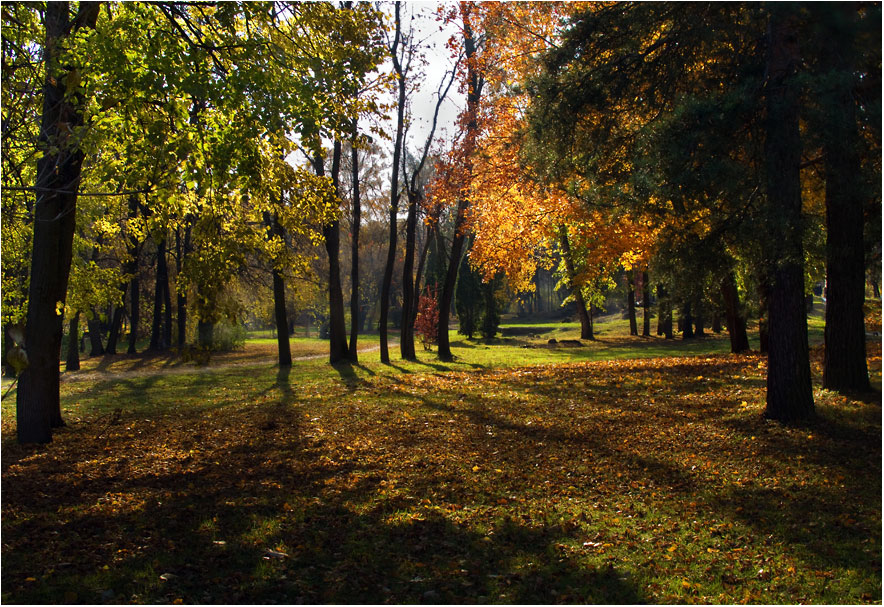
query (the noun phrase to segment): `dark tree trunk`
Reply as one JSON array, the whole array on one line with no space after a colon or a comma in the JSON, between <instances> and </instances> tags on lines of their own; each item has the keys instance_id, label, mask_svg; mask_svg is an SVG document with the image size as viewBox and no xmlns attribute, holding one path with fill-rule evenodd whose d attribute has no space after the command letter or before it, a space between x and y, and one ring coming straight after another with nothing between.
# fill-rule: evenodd
<instances>
[{"instance_id":1,"label":"dark tree trunk","mask_svg":"<svg viewBox=\"0 0 884 607\"><path fill-rule=\"evenodd\" d=\"M130 284L130 330L127 354L136 354L136 343L138 338L138 334L140 317L140 286L139 277L136 272L132 278Z\"/></svg>"},{"instance_id":2,"label":"dark tree trunk","mask_svg":"<svg viewBox=\"0 0 884 607\"><path fill-rule=\"evenodd\" d=\"M665 313L666 309L667 301L665 301L665 289L662 285L658 285L657 290L658 320L656 334L659 336L664 334Z\"/></svg>"},{"instance_id":3,"label":"dark tree trunk","mask_svg":"<svg viewBox=\"0 0 884 607\"><path fill-rule=\"evenodd\" d=\"M340 266L340 227L338 219L323 226L323 233L329 264L329 283L328 287L329 307L329 363L335 363L348 358L348 350ZM336 195L339 190L339 177L341 154L341 141L335 141L333 145L333 154L331 175ZM324 176L323 161L321 157L317 157L314 161L314 165L317 175Z\"/></svg>"},{"instance_id":4,"label":"dark tree trunk","mask_svg":"<svg viewBox=\"0 0 884 607\"><path fill-rule=\"evenodd\" d=\"M650 319L651 315L650 308L650 292L648 272L645 270L642 274L642 298L643 320L642 336L649 337L650 335Z\"/></svg>"},{"instance_id":5,"label":"dark tree trunk","mask_svg":"<svg viewBox=\"0 0 884 607\"><path fill-rule=\"evenodd\" d=\"M702 314L702 309L701 312L694 317L695 337L704 337L705 335L704 329L705 325L705 319Z\"/></svg>"},{"instance_id":6,"label":"dark tree trunk","mask_svg":"<svg viewBox=\"0 0 884 607\"><path fill-rule=\"evenodd\" d=\"M740 309L737 286L734 277L733 273L728 273L722 281L720 288L726 311L726 321L730 339L732 353L739 353L749 350L748 336L746 326L746 320Z\"/></svg>"},{"instance_id":7,"label":"dark tree trunk","mask_svg":"<svg viewBox=\"0 0 884 607\"><path fill-rule=\"evenodd\" d=\"M417 268L417 272L414 285L415 291L419 293L424 269L426 264L426 260L430 244L431 231L428 229L425 240L419 260ZM414 296L410 318L416 319L418 308L419 298ZM413 339L413 323L412 325L412 341Z\"/></svg>"},{"instance_id":8,"label":"dark tree trunk","mask_svg":"<svg viewBox=\"0 0 884 607\"><path fill-rule=\"evenodd\" d=\"M476 147L476 141L478 134L478 111L484 79L480 74L475 60L477 49L471 26L471 5L465 3L460 5L463 22L462 32L467 69L467 121L464 135L463 164L462 169L466 178L470 178L472 171L471 157ZM439 319L437 340L438 350L438 358L443 361L453 361L449 340L449 321L456 280L466 235L464 227L469 201L468 197L462 197L458 202L450 257L439 302Z\"/></svg>"},{"instance_id":9,"label":"dark tree trunk","mask_svg":"<svg viewBox=\"0 0 884 607\"><path fill-rule=\"evenodd\" d=\"M289 334L289 323L287 318L285 288L284 278L281 271L274 266L272 272L275 326L278 345L278 363L280 367L291 367L292 361ZM276 215L272 217L266 210L263 215L265 223L271 236L283 237L283 229Z\"/></svg>"},{"instance_id":10,"label":"dark tree trunk","mask_svg":"<svg viewBox=\"0 0 884 607\"><path fill-rule=\"evenodd\" d=\"M361 220L361 211L358 151L356 147L356 139L358 132L357 118L352 120L353 140L351 147L352 179L352 223L351 232L352 236L351 251L351 299L350 303L351 319L349 350L349 359L354 362L358 361L357 341L360 328L359 324L360 318L360 288L359 265L359 236Z\"/></svg>"},{"instance_id":11,"label":"dark tree trunk","mask_svg":"<svg viewBox=\"0 0 884 607\"><path fill-rule=\"evenodd\" d=\"M123 304L115 306L111 323L107 344L105 348L105 354L113 355L117 354L116 350L121 330L124 310L124 302ZM125 283L123 286L123 293L125 296Z\"/></svg>"},{"instance_id":12,"label":"dark tree trunk","mask_svg":"<svg viewBox=\"0 0 884 607\"><path fill-rule=\"evenodd\" d=\"M90 357L99 356L104 355L104 349L101 336L100 321L93 308L92 311L92 318L87 321L87 325L90 343Z\"/></svg>"},{"instance_id":13,"label":"dark tree trunk","mask_svg":"<svg viewBox=\"0 0 884 607\"><path fill-rule=\"evenodd\" d=\"M183 348L186 340L187 306L187 301L186 294L177 290L177 345L179 349ZM191 225L188 224L185 230L184 238L182 243L180 234L180 230L176 228L176 270L179 276L183 270L184 258L190 251L191 231Z\"/></svg>"},{"instance_id":14,"label":"dark tree trunk","mask_svg":"<svg viewBox=\"0 0 884 607\"><path fill-rule=\"evenodd\" d=\"M721 319L720 313L717 310L713 312L712 323L712 331L716 334L720 334L722 330Z\"/></svg>"},{"instance_id":15,"label":"dark tree trunk","mask_svg":"<svg viewBox=\"0 0 884 607\"><path fill-rule=\"evenodd\" d=\"M566 227L562 224L559 228L559 238L568 277L569 285L575 298L578 316L581 324L581 339L585 339L590 340L594 339L591 320L586 308L581 286L575 284L576 273Z\"/></svg>"},{"instance_id":16,"label":"dark tree trunk","mask_svg":"<svg viewBox=\"0 0 884 607\"><path fill-rule=\"evenodd\" d=\"M693 319L691 307L692 307L690 302L684 304L679 320L681 327L683 339L691 339L695 337L693 329Z\"/></svg>"},{"instance_id":17,"label":"dark tree trunk","mask_svg":"<svg viewBox=\"0 0 884 607\"><path fill-rule=\"evenodd\" d=\"M859 153L861 145L857 128L855 104L853 94L853 49L856 7L848 3L827 3L823 40L825 61L831 86L824 94L824 156L826 180L825 196L827 229L826 253L827 257L827 293L823 387L830 390L843 391L865 391L870 388L866 357L864 311L865 287L863 237L863 203L859 176L861 167Z\"/></svg>"},{"instance_id":18,"label":"dark tree trunk","mask_svg":"<svg viewBox=\"0 0 884 607\"><path fill-rule=\"evenodd\" d=\"M208 350L212 348L214 340L214 322L201 320L200 318L197 329L198 337L198 346L203 349Z\"/></svg>"},{"instance_id":19,"label":"dark tree trunk","mask_svg":"<svg viewBox=\"0 0 884 607\"><path fill-rule=\"evenodd\" d=\"M80 313L78 310L69 321L69 333L66 363L66 371L80 370L79 347L78 349L79 335L79 319Z\"/></svg>"},{"instance_id":20,"label":"dark tree trunk","mask_svg":"<svg viewBox=\"0 0 884 607\"><path fill-rule=\"evenodd\" d=\"M149 351L164 351L169 345L165 340L167 329L170 337L171 329L171 310L163 307L170 301L168 283L168 272L166 260L166 237L164 234L157 244L156 273L153 316ZM163 326L164 320L167 326Z\"/></svg>"},{"instance_id":21,"label":"dark tree trunk","mask_svg":"<svg viewBox=\"0 0 884 607\"><path fill-rule=\"evenodd\" d=\"M404 124L407 84L398 53L399 46L402 41L400 13L400 3L396 2L394 6L394 17L395 27L394 42L391 49L391 58L398 77L398 95L396 133L392 162L389 219L389 244L381 291L381 301L379 319L380 359L385 365L390 363L388 344L388 319L391 296L392 281L397 243L398 211L400 193L399 188L399 175Z\"/></svg>"},{"instance_id":22,"label":"dark tree trunk","mask_svg":"<svg viewBox=\"0 0 884 607\"><path fill-rule=\"evenodd\" d=\"M416 360L416 356L414 344L414 322L417 314L412 314L416 307L415 285L413 281L416 240L417 209L419 198L419 193L412 191L408 191L408 206L406 224L406 231L405 256L403 266L403 293L402 316L400 335L400 355L405 360Z\"/></svg>"},{"instance_id":23,"label":"dark tree trunk","mask_svg":"<svg viewBox=\"0 0 884 607\"><path fill-rule=\"evenodd\" d=\"M629 321L630 335L637 336L638 334L636 314L635 303L635 296L634 281L631 275L627 275L627 308Z\"/></svg>"},{"instance_id":24,"label":"dark tree trunk","mask_svg":"<svg viewBox=\"0 0 884 607\"><path fill-rule=\"evenodd\" d=\"M51 428L63 425L60 408L59 389L60 348L63 330L63 317L57 314L57 303L65 301L71 262L77 197L84 154L68 134L82 125L82 98L78 93L68 94L65 90L69 69L58 64L65 38L80 29L94 27L100 8L100 2L83 2L79 4L74 24L69 23L69 2L50 2L43 8L46 37L44 47L45 79L42 91L43 95L39 142L43 155L37 162L36 199L25 340L28 362L19 379L16 412L18 441L22 443L48 443L51 439Z\"/></svg>"},{"instance_id":25,"label":"dark tree trunk","mask_svg":"<svg viewBox=\"0 0 884 607\"><path fill-rule=\"evenodd\" d=\"M784 422L794 422L814 415L804 299L803 246L801 228L801 186L799 172L801 157L801 142L799 128L798 90L793 76L799 63L797 33L797 9L793 4L771 4L769 35L765 155L767 178L767 225L770 232L766 238L772 281L769 302L769 340L766 417Z\"/></svg>"},{"instance_id":26,"label":"dark tree trunk","mask_svg":"<svg viewBox=\"0 0 884 607\"><path fill-rule=\"evenodd\" d=\"M163 350L168 350L172 344L172 315L171 296L168 272L168 267L164 252L163 259L163 265L165 278L162 282L163 290L163 304L164 308L161 345Z\"/></svg>"}]
</instances>

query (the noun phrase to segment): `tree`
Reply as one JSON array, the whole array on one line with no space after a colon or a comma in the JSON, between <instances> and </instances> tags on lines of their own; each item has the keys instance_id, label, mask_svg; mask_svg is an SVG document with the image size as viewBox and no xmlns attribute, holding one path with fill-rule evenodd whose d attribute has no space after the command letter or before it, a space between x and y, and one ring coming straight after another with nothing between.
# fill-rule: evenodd
<instances>
[{"instance_id":1,"label":"tree","mask_svg":"<svg viewBox=\"0 0 884 607\"><path fill-rule=\"evenodd\" d=\"M59 396L59 352L62 335L62 318L57 312L58 302L65 302L70 269L78 190L84 154L70 131L82 126L84 98L77 91L78 67L67 62L63 49L66 41L93 28L98 18L100 2L81 2L73 19L68 2L57 2L46 5L44 20L46 36L42 51L45 70L40 136L43 155L37 162L35 215L25 342L29 362L19 378L16 410L18 441L24 443L45 443L51 441L51 428L62 425Z\"/></svg>"},{"instance_id":2,"label":"tree","mask_svg":"<svg viewBox=\"0 0 884 607\"><path fill-rule=\"evenodd\" d=\"M846 4L826 3L819 12L823 92L823 150L825 178L827 289L823 386L830 390L861 391L870 389L866 359L864 314L865 266L863 252L863 224L862 181L856 177L861 174L860 145L854 97L855 81L855 41L858 17L856 6Z\"/></svg>"},{"instance_id":3,"label":"tree","mask_svg":"<svg viewBox=\"0 0 884 607\"><path fill-rule=\"evenodd\" d=\"M814 405L811 384L804 297L803 253L800 227L801 217L801 190L799 173L801 142L799 127L798 89L794 78L800 59L798 53L797 15L794 7L774 4L771 8L768 35L768 80L766 88L766 104L767 108L765 150L767 186L767 217L769 233L765 241L771 279L769 304L769 341L766 417L784 422L795 422L814 415Z\"/></svg>"},{"instance_id":4,"label":"tree","mask_svg":"<svg viewBox=\"0 0 884 607\"><path fill-rule=\"evenodd\" d=\"M461 263L462 265L458 275L455 293L455 306L459 323L459 333L472 339L474 334L479 331L479 325L483 304L483 293L481 277L470 265L469 256L465 255Z\"/></svg>"}]
</instances>

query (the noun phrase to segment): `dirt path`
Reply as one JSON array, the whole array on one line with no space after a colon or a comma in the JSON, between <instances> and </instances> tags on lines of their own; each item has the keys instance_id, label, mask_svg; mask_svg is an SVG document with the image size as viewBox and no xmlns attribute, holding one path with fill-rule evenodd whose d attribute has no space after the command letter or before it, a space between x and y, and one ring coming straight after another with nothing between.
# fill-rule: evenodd
<instances>
[{"instance_id":1,"label":"dirt path","mask_svg":"<svg viewBox=\"0 0 884 607\"><path fill-rule=\"evenodd\" d=\"M226 371L232 369L267 367L275 361L275 357L235 362L224 362L202 366L197 366L189 364L168 368L153 368L128 370L84 371L62 372L59 379L63 382L92 381L110 379L131 379L157 376L174 375L202 374ZM293 363L298 362L323 359L328 357L327 353L293 357ZM359 354L379 351L379 345L357 350ZM389 342L389 348L397 346L399 342Z\"/></svg>"}]
</instances>

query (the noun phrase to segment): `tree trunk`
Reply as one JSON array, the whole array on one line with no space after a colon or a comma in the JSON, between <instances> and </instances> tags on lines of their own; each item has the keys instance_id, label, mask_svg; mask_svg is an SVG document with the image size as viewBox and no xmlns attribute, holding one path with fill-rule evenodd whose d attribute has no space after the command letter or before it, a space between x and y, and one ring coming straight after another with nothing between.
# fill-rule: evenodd
<instances>
[{"instance_id":1,"label":"tree trunk","mask_svg":"<svg viewBox=\"0 0 884 607\"><path fill-rule=\"evenodd\" d=\"M274 266L272 272L275 326L278 345L278 363L280 367L290 367L292 363L291 350L289 336L289 325L287 317L284 279L281 271ZM283 229L276 215L272 217L266 210L263 215L265 223L271 236L283 236Z\"/></svg>"},{"instance_id":2,"label":"tree trunk","mask_svg":"<svg viewBox=\"0 0 884 607\"><path fill-rule=\"evenodd\" d=\"M76 311L69 322L69 333L66 363L66 371L80 370L79 350L78 346L79 338L79 320L80 312Z\"/></svg>"},{"instance_id":3,"label":"tree trunk","mask_svg":"<svg viewBox=\"0 0 884 607\"><path fill-rule=\"evenodd\" d=\"M328 288L329 306L329 360L332 364L348 358L348 350L340 267L340 227L338 219L324 225L322 229L329 263L329 284ZM338 140L333 143L332 178L336 195L339 191L339 175L341 155L341 144ZM322 158L318 156L314 161L314 166L318 176L324 176L324 170Z\"/></svg>"},{"instance_id":4,"label":"tree trunk","mask_svg":"<svg viewBox=\"0 0 884 607\"><path fill-rule=\"evenodd\" d=\"M726 311L726 321L730 339L732 353L739 353L749 350L748 336L746 326L746 320L740 310L739 300L737 286L732 272L729 272L722 281L720 288Z\"/></svg>"},{"instance_id":5,"label":"tree trunk","mask_svg":"<svg viewBox=\"0 0 884 607\"><path fill-rule=\"evenodd\" d=\"M476 63L477 48L471 25L471 16L472 6L467 3L461 3L460 8L463 24L462 32L467 70L467 104L462 169L467 180L471 178L472 168L471 157L476 147L476 141L478 134L478 111L484 79L479 73ZM449 321L455 285L466 235L465 230L466 212L469 206L469 199L461 196L457 206L451 250L441 296L439 300L438 348L438 358L443 361L453 361L449 340Z\"/></svg>"},{"instance_id":6,"label":"tree trunk","mask_svg":"<svg viewBox=\"0 0 884 607\"><path fill-rule=\"evenodd\" d=\"M425 240L418 263L416 276L414 284L414 289L416 293L420 293L420 287L431 239L431 235L429 229L428 229ZM411 319L416 319L418 309L419 297L414 297L412 308L410 315ZM412 324L412 342L413 340L413 322Z\"/></svg>"},{"instance_id":7,"label":"tree trunk","mask_svg":"<svg viewBox=\"0 0 884 607\"><path fill-rule=\"evenodd\" d=\"M198 346L203 349L208 350L212 349L214 338L214 322L201 320L198 320L197 333L198 331Z\"/></svg>"},{"instance_id":8,"label":"tree trunk","mask_svg":"<svg viewBox=\"0 0 884 607\"><path fill-rule=\"evenodd\" d=\"M116 349L121 330L124 310L124 303L116 306L115 305L107 343L105 350L105 354L113 355L117 354ZM125 283L122 286L124 297L125 295Z\"/></svg>"},{"instance_id":9,"label":"tree trunk","mask_svg":"<svg viewBox=\"0 0 884 607\"><path fill-rule=\"evenodd\" d=\"M171 318L169 309L163 310L164 306L169 299L168 294L168 272L165 253L166 249L166 238L164 234L157 243L156 274L154 298L153 318L149 348L150 351L161 351L166 350L169 344L164 343L166 328L162 325L166 319L170 333Z\"/></svg>"},{"instance_id":10,"label":"tree trunk","mask_svg":"<svg viewBox=\"0 0 884 607\"><path fill-rule=\"evenodd\" d=\"M90 343L90 357L99 356L104 355L104 349L101 337L100 320L95 313L94 306L92 310L92 318L87 321L87 325Z\"/></svg>"},{"instance_id":11,"label":"tree trunk","mask_svg":"<svg viewBox=\"0 0 884 607\"><path fill-rule=\"evenodd\" d=\"M563 225L559 225L559 239L568 277L569 286L574 295L579 319L581 324L581 339L585 339L590 340L594 339L592 328L591 320L586 308L581 286L575 284L576 273L566 227Z\"/></svg>"},{"instance_id":12,"label":"tree trunk","mask_svg":"<svg viewBox=\"0 0 884 607\"><path fill-rule=\"evenodd\" d=\"M650 335L650 319L651 315L650 310L650 293L648 271L642 271L642 298L643 320L642 336L649 337Z\"/></svg>"},{"instance_id":13,"label":"tree trunk","mask_svg":"<svg viewBox=\"0 0 884 607\"><path fill-rule=\"evenodd\" d=\"M136 354L136 344L138 336L138 331L140 316L140 284L138 274L134 273L130 283L130 330L127 354Z\"/></svg>"},{"instance_id":14,"label":"tree trunk","mask_svg":"<svg viewBox=\"0 0 884 607\"><path fill-rule=\"evenodd\" d=\"M187 301L186 294L176 290L177 294L177 345L180 350L185 344L186 339L187 307ZM176 228L176 271L179 276L183 270L184 256L187 255L190 249L191 233L191 225L187 224L183 241L183 243L181 238L179 229Z\"/></svg>"},{"instance_id":15,"label":"tree trunk","mask_svg":"<svg viewBox=\"0 0 884 607\"><path fill-rule=\"evenodd\" d=\"M784 422L797 421L814 415L804 301L804 283L800 177L801 145L799 124L798 88L794 81L794 73L800 61L798 54L796 8L793 4L770 4L769 45L767 71L765 160L767 176L767 225L770 232L766 238L772 281L769 303L769 342L766 417Z\"/></svg>"},{"instance_id":16,"label":"tree trunk","mask_svg":"<svg viewBox=\"0 0 884 607\"><path fill-rule=\"evenodd\" d=\"M629 322L630 335L637 336L638 334L636 314L635 303L635 296L634 281L631 275L627 275L627 306Z\"/></svg>"},{"instance_id":17,"label":"tree trunk","mask_svg":"<svg viewBox=\"0 0 884 607\"><path fill-rule=\"evenodd\" d=\"M402 287L403 291L402 316L400 335L400 355L405 360L416 360L416 356L414 344L414 323L416 316L416 298L414 280L414 261L416 242L417 209L419 198L419 193L412 191L408 191L408 206L406 224L406 237Z\"/></svg>"},{"instance_id":18,"label":"tree trunk","mask_svg":"<svg viewBox=\"0 0 884 607\"><path fill-rule=\"evenodd\" d=\"M855 105L853 94L853 49L856 8L853 4L828 3L824 5L834 14L826 14L823 56L830 71L831 88L823 95L826 114L823 146L826 181L825 200L826 204L827 238L826 244L828 289L826 311L823 387L830 390L843 391L865 391L870 388L866 358L864 314L865 282L863 239L863 202L859 176L861 167L859 152L861 145L857 129Z\"/></svg>"},{"instance_id":19,"label":"tree trunk","mask_svg":"<svg viewBox=\"0 0 884 607\"><path fill-rule=\"evenodd\" d=\"M720 334L722 330L721 319L719 311L715 310L713 313L712 324L712 331L716 334Z\"/></svg>"},{"instance_id":20,"label":"tree trunk","mask_svg":"<svg viewBox=\"0 0 884 607\"><path fill-rule=\"evenodd\" d=\"M680 317L680 321L683 339L691 339L695 337L693 329L693 324L692 307L690 301L684 304Z\"/></svg>"},{"instance_id":21,"label":"tree trunk","mask_svg":"<svg viewBox=\"0 0 884 607\"><path fill-rule=\"evenodd\" d=\"M398 53L399 45L402 41L400 12L400 2L394 4L394 16L395 28L394 41L391 51L391 58L397 75L398 93L396 132L392 161L389 218L389 244L381 291L381 301L379 319L380 359L385 365L390 363L388 347L388 317L390 305L392 281L397 243L398 214L399 198L399 174L403 137L407 84Z\"/></svg>"},{"instance_id":22,"label":"tree trunk","mask_svg":"<svg viewBox=\"0 0 884 607\"><path fill-rule=\"evenodd\" d=\"M18 441L22 443L48 443L51 439L51 428L63 425L60 409L59 388L60 347L63 329L63 317L57 313L58 302L65 302L71 263L77 197L84 154L76 145L76 138L69 138L69 134L83 124L82 113L83 99L78 93L68 94L65 84L73 68L58 65L66 37L81 29L94 27L100 8L98 2L80 2L74 24L69 23L69 2L50 2L44 8L46 39L43 47L45 70L39 143L43 156L37 161L36 198L25 343L29 363L19 377L16 412Z\"/></svg>"},{"instance_id":23,"label":"tree trunk","mask_svg":"<svg viewBox=\"0 0 884 607\"><path fill-rule=\"evenodd\" d=\"M354 363L358 361L357 341L359 332L360 310L359 246L359 236L361 220L361 211L358 151L356 147L356 139L358 132L358 124L355 117L352 122L353 140L351 147L352 179L352 223L351 232L352 236L351 251L351 299L350 303L351 319L351 324L349 348L349 359Z\"/></svg>"}]
</instances>

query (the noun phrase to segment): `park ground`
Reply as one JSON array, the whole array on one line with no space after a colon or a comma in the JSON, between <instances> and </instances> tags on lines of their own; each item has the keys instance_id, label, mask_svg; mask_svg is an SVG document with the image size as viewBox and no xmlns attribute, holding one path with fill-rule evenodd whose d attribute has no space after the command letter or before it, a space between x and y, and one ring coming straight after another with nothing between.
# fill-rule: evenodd
<instances>
[{"instance_id":1,"label":"park ground","mask_svg":"<svg viewBox=\"0 0 884 607\"><path fill-rule=\"evenodd\" d=\"M766 357L729 354L726 335L688 341L629 337L622 318L600 319L598 341L577 347L547 346L549 338L574 338L579 332L575 323L511 323L492 344L452 336L455 363L439 363L431 352L419 352L419 363L379 364L376 336L363 336L360 364L327 365L323 341L295 338L291 372L274 366L275 342L267 333L255 335L241 351L218 355L201 368L170 355L84 359L82 370L63 374L62 403L67 424L47 447L15 444L14 388L2 405L2 599L3 603L881 603L881 341L870 338L868 350L874 393L842 396L820 388L822 314L818 307L809 317L817 420L791 428L763 420ZM869 330L880 332L880 307L870 314Z\"/></svg>"}]
</instances>

